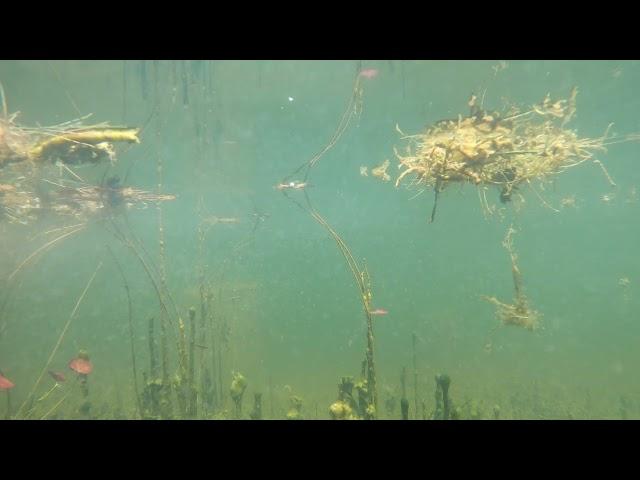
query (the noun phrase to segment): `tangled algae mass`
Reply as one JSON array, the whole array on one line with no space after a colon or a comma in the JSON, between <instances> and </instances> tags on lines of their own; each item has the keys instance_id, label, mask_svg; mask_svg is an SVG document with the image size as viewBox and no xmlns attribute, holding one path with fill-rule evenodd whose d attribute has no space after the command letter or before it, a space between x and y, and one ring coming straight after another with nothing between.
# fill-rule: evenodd
<instances>
[{"instance_id":1,"label":"tangled algae mass","mask_svg":"<svg viewBox=\"0 0 640 480\"><path fill-rule=\"evenodd\" d=\"M576 131L564 127L575 115L577 90L574 86L568 98L555 101L547 94L543 101L527 109L511 106L503 112L483 110L477 103L477 99L474 95L469 102L470 112L468 116L459 115L457 119L442 120L427 128L423 134L406 135L397 127L403 139L410 141L402 154L394 148L401 172L395 183L396 187L411 177L410 185L425 188L434 187L436 194L452 183L469 183L479 186L494 186L500 189L500 200L506 203L522 184L529 184L533 181L544 181L555 175L589 160L595 160L594 153L605 151L607 145L632 139L628 137L608 136L609 129L599 138L580 138ZM608 179L612 182L601 163L600 165ZM489 209L485 200L484 206Z\"/></svg>"}]
</instances>

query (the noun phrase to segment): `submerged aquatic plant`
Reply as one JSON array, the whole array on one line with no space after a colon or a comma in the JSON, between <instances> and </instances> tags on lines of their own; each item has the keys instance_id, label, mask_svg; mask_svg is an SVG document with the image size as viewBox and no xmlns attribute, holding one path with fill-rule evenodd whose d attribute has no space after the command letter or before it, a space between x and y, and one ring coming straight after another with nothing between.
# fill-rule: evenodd
<instances>
[{"instance_id":1,"label":"submerged aquatic plant","mask_svg":"<svg viewBox=\"0 0 640 480\"><path fill-rule=\"evenodd\" d=\"M230 395L234 403L235 409L235 417L240 418L242 414L242 399L248 383L245 377L239 372L232 372L232 380L230 390Z\"/></svg>"},{"instance_id":2,"label":"submerged aquatic plant","mask_svg":"<svg viewBox=\"0 0 640 480\"><path fill-rule=\"evenodd\" d=\"M512 275L515 293L514 303L510 304L503 303L494 297L482 296L483 299L493 304L496 308L496 314L500 323L491 333L501 326L515 326L523 328L530 331L536 331L539 327L539 313L530 308L527 298L524 293L522 275L518 266L517 261L518 256L513 246L513 236L517 231L511 226L508 230L502 244L509 254L511 263Z\"/></svg>"},{"instance_id":3,"label":"submerged aquatic plant","mask_svg":"<svg viewBox=\"0 0 640 480\"><path fill-rule=\"evenodd\" d=\"M255 393L254 396L254 405L252 410L250 414L250 418L253 420L262 420L263 416L262 415L262 393Z\"/></svg>"},{"instance_id":4,"label":"submerged aquatic plant","mask_svg":"<svg viewBox=\"0 0 640 480\"><path fill-rule=\"evenodd\" d=\"M449 389L451 382L450 377L445 374L439 374L435 376L436 386L436 410L434 416L435 419L446 420L450 419L451 407L451 403L449 395Z\"/></svg>"},{"instance_id":5,"label":"submerged aquatic plant","mask_svg":"<svg viewBox=\"0 0 640 480\"><path fill-rule=\"evenodd\" d=\"M358 419L357 413L358 406L353 396L354 381L352 377L342 377L338 387L338 400L329 406L329 413L332 420L351 420Z\"/></svg>"},{"instance_id":6,"label":"submerged aquatic plant","mask_svg":"<svg viewBox=\"0 0 640 480\"><path fill-rule=\"evenodd\" d=\"M89 374L91 374L93 370L93 365L86 350L80 350L77 356L69 362L69 368L78 374L78 378L83 396L83 401L79 410L81 414L88 416L91 409L91 403L89 399L88 378Z\"/></svg>"},{"instance_id":7,"label":"submerged aquatic plant","mask_svg":"<svg viewBox=\"0 0 640 480\"><path fill-rule=\"evenodd\" d=\"M290 408L286 415L286 420L303 420L304 418L302 414L302 407L303 403L302 398L296 395L292 395L289 400L290 402Z\"/></svg>"}]
</instances>

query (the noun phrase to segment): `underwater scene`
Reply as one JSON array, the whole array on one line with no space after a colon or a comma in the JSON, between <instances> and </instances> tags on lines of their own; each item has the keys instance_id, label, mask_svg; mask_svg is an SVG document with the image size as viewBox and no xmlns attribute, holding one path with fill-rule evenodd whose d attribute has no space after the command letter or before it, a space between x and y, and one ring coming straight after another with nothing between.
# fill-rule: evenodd
<instances>
[{"instance_id":1,"label":"underwater scene","mask_svg":"<svg viewBox=\"0 0 640 480\"><path fill-rule=\"evenodd\" d=\"M32 61L2 60L0 72L0 418L20 420L88 419L375 420L640 419L640 415L640 240L640 61L223 60Z\"/></svg>"}]
</instances>

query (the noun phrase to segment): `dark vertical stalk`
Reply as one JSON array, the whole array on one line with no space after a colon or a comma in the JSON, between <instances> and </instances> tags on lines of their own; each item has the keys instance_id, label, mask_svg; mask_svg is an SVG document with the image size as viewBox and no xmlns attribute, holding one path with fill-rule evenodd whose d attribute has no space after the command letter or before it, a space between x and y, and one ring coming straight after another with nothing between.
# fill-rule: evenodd
<instances>
[{"instance_id":1,"label":"dark vertical stalk","mask_svg":"<svg viewBox=\"0 0 640 480\"><path fill-rule=\"evenodd\" d=\"M193 419L197 414L197 397L195 385L195 348L197 330L196 332L196 310L192 306L189 310L190 330L190 343L188 363L189 400L189 414Z\"/></svg>"},{"instance_id":2,"label":"dark vertical stalk","mask_svg":"<svg viewBox=\"0 0 640 480\"><path fill-rule=\"evenodd\" d=\"M189 80L187 70L185 65L187 61L182 61L181 66L181 75L182 87L183 105L188 107L189 103L189 91L188 93Z\"/></svg>"},{"instance_id":3,"label":"dark vertical stalk","mask_svg":"<svg viewBox=\"0 0 640 480\"><path fill-rule=\"evenodd\" d=\"M142 60L139 64L141 87L142 97L145 102L148 98L148 91L147 64L146 60Z\"/></svg>"},{"instance_id":4,"label":"dark vertical stalk","mask_svg":"<svg viewBox=\"0 0 640 480\"><path fill-rule=\"evenodd\" d=\"M417 370L416 347L416 335L414 331L412 334L413 364L414 374L414 403L415 405L414 416L417 420L418 416L418 375Z\"/></svg>"},{"instance_id":5,"label":"dark vertical stalk","mask_svg":"<svg viewBox=\"0 0 640 480\"><path fill-rule=\"evenodd\" d=\"M273 419L275 418L274 411L275 411L274 406L274 399L273 395L272 378L270 374L269 379L269 384L268 386L269 390L269 394L270 400L269 398L270 406L270 418Z\"/></svg>"},{"instance_id":6,"label":"dark vertical stalk","mask_svg":"<svg viewBox=\"0 0 640 480\"><path fill-rule=\"evenodd\" d=\"M122 66L122 82L123 86L122 103L122 119L123 125L126 125L127 109L127 61L123 59Z\"/></svg>"},{"instance_id":7,"label":"dark vertical stalk","mask_svg":"<svg viewBox=\"0 0 640 480\"><path fill-rule=\"evenodd\" d=\"M403 366L401 374L401 400L400 404L401 406L402 420L408 420L409 416L408 417L409 403L406 393L406 367Z\"/></svg>"},{"instance_id":8,"label":"dark vertical stalk","mask_svg":"<svg viewBox=\"0 0 640 480\"><path fill-rule=\"evenodd\" d=\"M150 374L151 380L155 380L157 377L157 363L155 347L154 317L153 316L149 318L148 329L149 357L150 355Z\"/></svg>"}]
</instances>

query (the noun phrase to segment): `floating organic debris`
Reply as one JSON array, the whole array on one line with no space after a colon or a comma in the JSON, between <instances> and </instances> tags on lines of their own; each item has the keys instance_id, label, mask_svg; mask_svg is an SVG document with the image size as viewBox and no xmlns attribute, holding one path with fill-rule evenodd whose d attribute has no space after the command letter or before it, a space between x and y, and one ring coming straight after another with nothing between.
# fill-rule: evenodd
<instances>
[{"instance_id":1,"label":"floating organic debris","mask_svg":"<svg viewBox=\"0 0 640 480\"><path fill-rule=\"evenodd\" d=\"M14 185L0 185L0 219L3 217L12 223L29 224L42 217L50 214L65 217L74 217L79 220L86 221L96 217L101 214L108 215L115 213L118 209L145 208L151 203L176 200L176 196L168 194L159 194L127 186L120 185L118 177L112 177L106 181L104 185L94 185L75 180L63 179L55 181L47 180L42 182L48 186L48 190L44 193L44 188L40 188L40 196L26 187L18 187Z\"/></svg>"},{"instance_id":2,"label":"floating organic debris","mask_svg":"<svg viewBox=\"0 0 640 480\"><path fill-rule=\"evenodd\" d=\"M457 119L439 121L420 134L406 135L397 127L398 132L410 143L402 153L394 150L402 172L395 181L396 188L408 177L412 178L409 185L435 189L436 196L449 185L456 183L470 183L482 188L493 186L500 190L500 200L504 203L509 202L523 184L533 187L533 181L544 182L570 168L591 160L595 161L604 171L609 182L614 184L600 161L593 158L596 152L605 152L608 145L636 139L633 135L623 137L609 136L609 127L601 138L583 138L564 126L575 116L577 88L573 88L568 99L553 101L548 94L542 102L527 109L512 107L503 112L483 110L474 95L469 103L471 113L467 116L459 115ZM492 212L482 190L482 204L486 211Z\"/></svg>"},{"instance_id":3,"label":"floating organic debris","mask_svg":"<svg viewBox=\"0 0 640 480\"><path fill-rule=\"evenodd\" d=\"M288 182L282 182L276 185L275 188L280 191L293 190L301 190L305 189L308 185L308 183L306 182L295 181L292 181Z\"/></svg>"},{"instance_id":4,"label":"floating organic debris","mask_svg":"<svg viewBox=\"0 0 640 480\"><path fill-rule=\"evenodd\" d=\"M49 127L30 128L21 126L15 123L16 114L7 119L0 118L0 168L8 164L26 162L53 164L59 162L68 165L93 164L107 160L113 163L116 159L114 143L140 143L139 134L141 129L126 127L114 127L107 124L102 124L91 126L81 125L88 117Z\"/></svg>"},{"instance_id":5,"label":"floating organic debris","mask_svg":"<svg viewBox=\"0 0 640 480\"><path fill-rule=\"evenodd\" d=\"M504 240L503 245L510 255L512 270L512 274L515 292L514 304L506 304L498 300L494 297L483 296L482 298L495 305L497 309L497 316L501 323L496 328L502 325L509 326L518 326L530 331L534 331L538 329L539 325L538 318L538 313L530 308L523 289L522 278L517 262L517 255L513 247L513 236L516 231L510 227Z\"/></svg>"},{"instance_id":6,"label":"floating organic debris","mask_svg":"<svg viewBox=\"0 0 640 480\"><path fill-rule=\"evenodd\" d=\"M0 220L5 219L12 223L27 224L35 220L41 208L41 202L39 197L32 193L21 189L18 185L0 184Z\"/></svg>"},{"instance_id":7,"label":"floating organic debris","mask_svg":"<svg viewBox=\"0 0 640 480\"><path fill-rule=\"evenodd\" d=\"M390 175L386 172L390 164L390 160L385 160L382 164L377 167L373 168L371 172L373 176L382 180L386 182L391 180L391 179Z\"/></svg>"},{"instance_id":8,"label":"floating organic debris","mask_svg":"<svg viewBox=\"0 0 640 480\"><path fill-rule=\"evenodd\" d=\"M119 207L130 208L135 207L144 208L150 203L175 200L176 196L167 194L159 194L120 185L118 179L113 179L104 186L85 184L67 180L55 183L48 182L60 188L52 190L49 201L46 206L48 210L58 215L69 216L86 219L101 212L110 212Z\"/></svg>"},{"instance_id":9,"label":"floating organic debris","mask_svg":"<svg viewBox=\"0 0 640 480\"><path fill-rule=\"evenodd\" d=\"M561 207L566 208L577 208L577 202L576 197L575 195L571 195L561 199L560 203Z\"/></svg>"}]
</instances>

